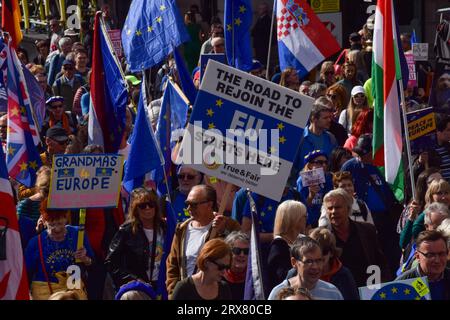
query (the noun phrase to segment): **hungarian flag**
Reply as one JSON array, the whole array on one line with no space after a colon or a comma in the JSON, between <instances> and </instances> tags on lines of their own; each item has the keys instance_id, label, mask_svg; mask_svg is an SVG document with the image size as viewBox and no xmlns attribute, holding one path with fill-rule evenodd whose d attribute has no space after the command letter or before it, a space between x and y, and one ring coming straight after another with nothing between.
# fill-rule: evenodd
<instances>
[{"instance_id":1,"label":"hungarian flag","mask_svg":"<svg viewBox=\"0 0 450 320\"><path fill-rule=\"evenodd\" d=\"M372 71L373 85L373 90L375 98L374 116L373 147L374 165L384 168L385 177L386 181L392 185L397 199L403 198L404 177L402 163L402 146L403 148L400 102L398 86L398 82L402 77L402 72L400 64L400 60L395 18L393 4L393 0L378 0L376 11L374 30Z\"/></svg>"},{"instance_id":2,"label":"hungarian flag","mask_svg":"<svg viewBox=\"0 0 450 320\"><path fill-rule=\"evenodd\" d=\"M17 48L23 37L22 32L20 27L21 15L20 8L17 0L2 0L2 29L10 34L12 41L13 48Z\"/></svg>"},{"instance_id":3,"label":"hungarian flag","mask_svg":"<svg viewBox=\"0 0 450 320\"><path fill-rule=\"evenodd\" d=\"M8 175L5 162L5 156L1 147L0 149L0 202L2 207L0 211L0 300L28 300L29 298L27 275L25 267L16 211L11 185L8 179Z\"/></svg>"}]
</instances>

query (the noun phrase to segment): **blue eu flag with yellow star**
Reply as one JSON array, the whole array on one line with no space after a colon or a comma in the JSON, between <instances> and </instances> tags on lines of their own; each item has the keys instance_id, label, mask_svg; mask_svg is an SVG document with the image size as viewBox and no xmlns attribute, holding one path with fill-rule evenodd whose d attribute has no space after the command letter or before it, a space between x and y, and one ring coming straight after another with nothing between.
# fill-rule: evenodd
<instances>
[{"instance_id":1,"label":"blue eu flag with yellow star","mask_svg":"<svg viewBox=\"0 0 450 320\"><path fill-rule=\"evenodd\" d=\"M163 61L173 50L176 47L190 39L181 16L176 5L175 0L134 0L131 4L122 32L122 44L125 55L131 71L134 72L149 68Z\"/></svg>"},{"instance_id":2,"label":"blue eu flag with yellow star","mask_svg":"<svg viewBox=\"0 0 450 320\"><path fill-rule=\"evenodd\" d=\"M250 29L252 22L252 9L250 0L225 0L225 12L224 16L225 24L225 43L227 59L229 65L244 71L250 71L252 67L252 52L250 34Z\"/></svg>"}]
</instances>

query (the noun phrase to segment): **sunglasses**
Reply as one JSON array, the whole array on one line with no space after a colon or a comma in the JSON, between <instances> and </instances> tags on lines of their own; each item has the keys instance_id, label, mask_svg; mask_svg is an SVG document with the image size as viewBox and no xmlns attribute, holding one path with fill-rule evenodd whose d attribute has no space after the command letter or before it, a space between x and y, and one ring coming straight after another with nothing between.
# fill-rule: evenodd
<instances>
[{"instance_id":1,"label":"sunglasses","mask_svg":"<svg viewBox=\"0 0 450 320\"><path fill-rule=\"evenodd\" d=\"M337 98L337 95L335 94L327 94L327 97L334 100L335 99Z\"/></svg>"},{"instance_id":2,"label":"sunglasses","mask_svg":"<svg viewBox=\"0 0 450 320\"><path fill-rule=\"evenodd\" d=\"M310 164L314 164L323 165L328 164L328 161L326 160L315 160L310 162L312 163Z\"/></svg>"},{"instance_id":3,"label":"sunglasses","mask_svg":"<svg viewBox=\"0 0 450 320\"><path fill-rule=\"evenodd\" d=\"M242 252L244 255L248 255L249 253L249 248L243 248L233 247L232 249L232 253L235 255L240 255Z\"/></svg>"},{"instance_id":4,"label":"sunglasses","mask_svg":"<svg viewBox=\"0 0 450 320\"><path fill-rule=\"evenodd\" d=\"M363 98L366 96L363 94L357 94L353 97L356 98Z\"/></svg>"},{"instance_id":5,"label":"sunglasses","mask_svg":"<svg viewBox=\"0 0 450 320\"><path fill-rule=\"evenodd\" d=\"M192 180L196 177L195 175L185 174L178 174L177 177L178 179L183 180L187 179L188 180Z\"/></svg>"},{"instance_id":6,"label":"sunglasses","mask_svg":"<svg viewBox=\"0 0 450 320\"><path fill-rule=\"evenodd\" d=\"M49 109L53 109L62 108L65 106L63 104L59 104L57 105L53 105L49 106Z\"/></svg>"},{"instance_id":7,"label":"sunglasses","mask_svg":"<svg viewBox=\"0 0 450 320\"><path fill-rule=\"evenodd\" d=\"M153 208L157 207L156 206L155 202L150 201L148 202L141 203L137 205L139 209Z\"/></svg>"},{"instance_id":8,"label":"sunglasses","mask_svg":"<svg viewBox=\"0 0 450 320\"><path fill-rule=\"evenodd\" d=\"M188 207L192 207L190 208L194 209L198 206L205 203L212 201L210 200L206 200L199 202L185 201L185 204L186 208Z\"/></svg>"},{"instance_id":9,"label":"sunglasses","mask_svg":"<svg viewBox=\"0 0 450 320\"><path fill-rule=\"evenodd\" d=\"M228 269L230 269L230 265L222 264L219 263L212 260L210 260L212 263L216 265L218 270L221 271Z\"/></svg>"}]
</instances>

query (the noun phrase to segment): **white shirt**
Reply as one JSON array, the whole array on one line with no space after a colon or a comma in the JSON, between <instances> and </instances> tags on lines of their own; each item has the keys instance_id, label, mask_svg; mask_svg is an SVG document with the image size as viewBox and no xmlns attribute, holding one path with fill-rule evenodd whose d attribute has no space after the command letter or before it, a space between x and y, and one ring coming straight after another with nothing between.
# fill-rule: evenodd
<instances>
[{"instance_id":1,"label":"white shirt","mask_svg":"<svg viewBox=\"0 0 450 320\"><path fill-rule=\"evenodd\" d=\"M187 276L191 276L194 272L196 265L198 255L205 242L206 237L211 226L212 226L212 222L205 226L196 228L192 226L192 222L190 222L187 229L186 234L185 244L186 252L186 262L187 260L186 266Z\"/></svg>"}]
</instances>

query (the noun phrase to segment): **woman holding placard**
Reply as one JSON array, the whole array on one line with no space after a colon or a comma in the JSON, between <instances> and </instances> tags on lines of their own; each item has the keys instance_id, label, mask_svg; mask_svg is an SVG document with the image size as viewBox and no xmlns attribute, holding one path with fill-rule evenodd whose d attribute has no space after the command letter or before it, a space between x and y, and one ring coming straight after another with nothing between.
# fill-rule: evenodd
<instances>
[{"instance_id":1,"label":"woman holding placard","mask_svg":"<svg viewBox=\"0 0 450 320\"><path fill-rule=\"evenodd\" d=\"M317 227L323 198L325 194L333 189L332 178L331 174L328 171L328 156L321 150L314 150L307 154L304 159L304 167L299 176L297 182L297 189L305 200L305 204L308 210L307 221L307 226Z\"/></svg>"}]
</instances>

